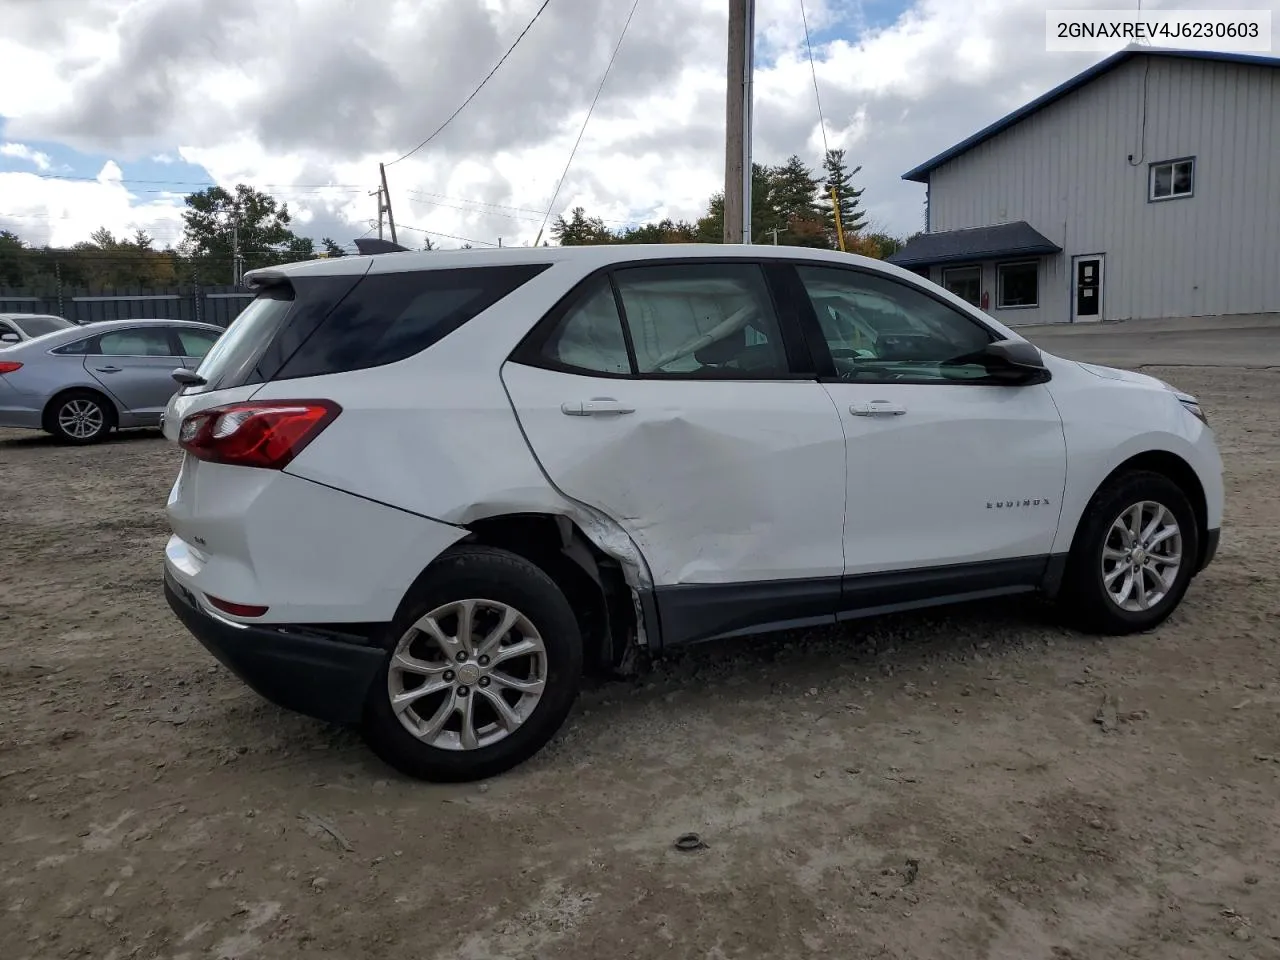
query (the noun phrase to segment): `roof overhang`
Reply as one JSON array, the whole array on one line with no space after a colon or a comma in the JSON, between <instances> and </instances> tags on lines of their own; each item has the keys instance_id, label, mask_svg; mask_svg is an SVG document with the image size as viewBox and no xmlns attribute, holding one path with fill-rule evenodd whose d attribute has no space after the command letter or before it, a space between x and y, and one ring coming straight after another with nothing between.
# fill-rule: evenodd
<instances>
[{"instance_id":1,"label":"roof overhang","mask_svg":"<svg viewBox=\"0 0 1280 960\"><path fill-rule=\"evenodd\" d=\"M998 259L1041 256L1060 253L1063 249L1045 237L1023 220L1009 223L951 231L921 234L913 238L900 250L886 258L888 262L906 268Z\"/></svg>"}]
</instances>

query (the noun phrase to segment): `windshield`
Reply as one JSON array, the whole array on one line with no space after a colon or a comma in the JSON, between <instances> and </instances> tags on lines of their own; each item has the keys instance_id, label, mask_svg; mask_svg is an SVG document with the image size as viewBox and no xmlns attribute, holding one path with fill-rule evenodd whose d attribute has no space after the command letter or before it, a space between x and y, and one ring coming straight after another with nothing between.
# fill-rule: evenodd
<instances>
[{"instance_id":1,"label":"windshield","mask_svg":"<svg viewBox=\"0 0 1280 960\"><path fill-rule=\"evenodd\" d=\"M286 287L267 290L254 299L234 320L206 355L196 371L207 383L198 387L187 388L187 392L199 392L216 389L223 383L236 384L244 383L249 373L261 358L267 345L278 331L293 304L292 290Z\"/></svg>"},{"instance_id":2,"label":"windshield","mask_svg":"<svg viewBox=\"0 0 1280 960\"><path fill-rule=\"evenodd\" d=\"M75 326L69 321L60 317L52 316L24 316L20 317L10 317L9 322L23 331L27 337L33 338Z\"/></svg>"}]
</instances>

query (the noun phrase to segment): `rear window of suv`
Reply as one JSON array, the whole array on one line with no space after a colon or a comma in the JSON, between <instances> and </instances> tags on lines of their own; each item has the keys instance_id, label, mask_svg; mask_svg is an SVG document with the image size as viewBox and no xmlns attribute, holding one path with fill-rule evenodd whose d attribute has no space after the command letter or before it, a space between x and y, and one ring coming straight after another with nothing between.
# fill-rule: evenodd
<instances>
[{"instance_id":1,"label":"rear window of suv","mask_svg":"<svg viewBox=\"0 0 1280 960\"><path fill-rule=\"evenodd\" d=\"M238 316L201 363L198 372L207 382L204 386L188 388L186 392L200 392L274 380L316 376L379 366L401 360L425 350L548 268L549 264L525 264L377 274L305 277L266 288Z\"/></svg>"},{"instance_id":2,"label":"rear window of suv","mask_svg":"<svg viewBox=\"0 0 1280 960\"><path fill-rule=\"evenodd\" d=\"M286 362L275 379L308 377L379 366L401 360L425 350L548 268L549 264L476 267L367 275L327 317L313 333Z\"/></svg>"}]
</instances>

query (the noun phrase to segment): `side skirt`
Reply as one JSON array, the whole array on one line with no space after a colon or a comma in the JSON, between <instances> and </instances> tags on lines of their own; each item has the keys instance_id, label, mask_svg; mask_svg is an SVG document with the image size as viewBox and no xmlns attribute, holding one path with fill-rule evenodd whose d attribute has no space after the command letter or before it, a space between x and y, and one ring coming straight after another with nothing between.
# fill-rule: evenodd
<instances>
[{"instance_id":1,"label":"side skirt","mask_svg":"<svg viewBox=\"0 0 1280 960\"><path fill-rule=\"evenodd\" d=\"M660 643L651 645L656 650L697 642L824 625L865 617L974 600L1040 591L1055 594L1065 558L1039 556L841 577L718 584L684 584L655 587L650 609L659 628L649 634L660 636Z\"/></svg>"}]
</instances>

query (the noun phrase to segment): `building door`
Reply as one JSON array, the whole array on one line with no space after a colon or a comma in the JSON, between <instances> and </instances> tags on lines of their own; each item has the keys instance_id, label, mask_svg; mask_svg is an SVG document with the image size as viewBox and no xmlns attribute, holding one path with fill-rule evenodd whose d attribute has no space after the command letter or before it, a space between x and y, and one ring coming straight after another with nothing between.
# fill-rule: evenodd
<instances>
[{"instance_id":1,"label":"building door","mask_svg":"<svg viewBox=\"0 0 1280 960\"><path fill-rule=\"evenodd\" d=\"M1103 278L1104 256L1100 254L1073 257L1074 299L1073 322L1101 321L1102 316Z\"/></svg>"}]
</instances>

